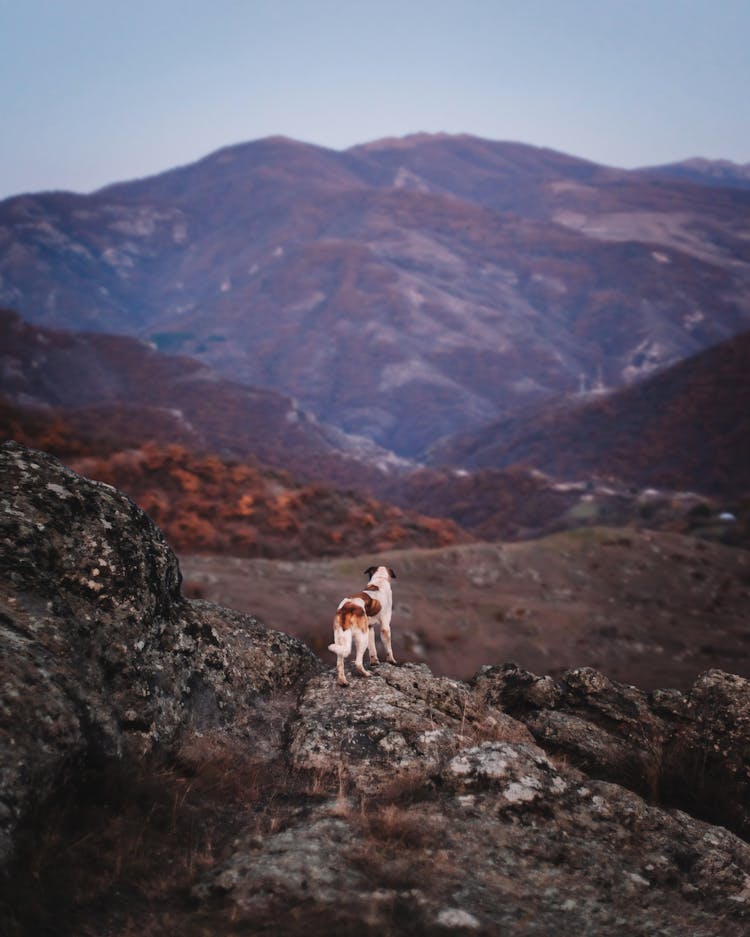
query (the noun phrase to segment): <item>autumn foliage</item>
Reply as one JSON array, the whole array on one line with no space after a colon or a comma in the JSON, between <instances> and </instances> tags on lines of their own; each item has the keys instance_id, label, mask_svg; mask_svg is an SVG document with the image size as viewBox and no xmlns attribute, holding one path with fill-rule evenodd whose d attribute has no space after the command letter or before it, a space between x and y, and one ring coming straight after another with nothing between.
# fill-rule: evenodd
<instances>
[{"instance_id":1,"label":"autumn foliage","mask_svg":"<svg viewBox=\"0 0 750 937\"><path fill-rule=\"evenodd\" d=\"M237 462L224 461L213 455L196 455L177 445L147 444L138 449L119 452L107 457L74 460L73 467L84 475L112 484L129 494L164 531L170 544L179 552L220 553L249 557L302 558L377 551L402 546L442 546L470 539L451 522L426 517L347 492L341 492L320 484L298 484L286 473Z\"/></svg>"},{"instance_id":2,"label":"autumn foliage","mask_svg":"<svg viewBox=\"0 0 750 937\"><path fill-rule=\"evenodd\" d=\"M225 461L211 454L198 455L179 445L147 443L138 448L86 456L84 442L72 442L63 418L56 416L29 421L13 415L12 407L0 412L5 438L12 436L25 444L58 452L65 450L68 464L82 475L113 485L130 496L164 532L171 546L179 552L296 559L377 551L403 546L439 547L472 539L451 522L422 516L376 500L315 483L299 484L287 473L236 461Z\"/></svg>"}]
</instances>

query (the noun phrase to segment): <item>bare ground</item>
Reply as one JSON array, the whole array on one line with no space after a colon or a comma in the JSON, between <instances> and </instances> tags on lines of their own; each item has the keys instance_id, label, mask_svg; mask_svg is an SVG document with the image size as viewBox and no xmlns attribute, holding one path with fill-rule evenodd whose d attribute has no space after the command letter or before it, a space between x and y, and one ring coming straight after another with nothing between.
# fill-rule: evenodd
<instances>
[{"instance_id":1,"label":"bare ground","mask_svg":"<svg viewBox=\"0 0 750 937\"><path fill-rule=\"evenodd\" d=\"M588 528L527 542L507 544L473 544L437 550L408 550L343 560L292 562L201 556L181 556L186 592L256 615L266 626L298 636L333 666L333 656L327 651L334 609L341 597L362 587L364 568L381 561L395 568L394 650L400 661L426 662L435 672L466 679L482 666L512 660L534 672L556 674L573 667L592 666L617 680L651 689L658 687L688 688L698 674L712 666L750 677L750 553L676 534L605 528Z\"/></svg>"}]
</instances>

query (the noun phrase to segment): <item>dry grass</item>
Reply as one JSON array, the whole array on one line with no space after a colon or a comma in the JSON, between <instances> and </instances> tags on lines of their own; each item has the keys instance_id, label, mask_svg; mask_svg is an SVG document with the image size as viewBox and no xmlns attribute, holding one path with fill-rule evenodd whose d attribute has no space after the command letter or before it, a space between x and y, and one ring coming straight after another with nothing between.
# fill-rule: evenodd
<instances>
[{"instance_id":1,"label":"dry grass","mask_svg":"<svg viewBox=\"0 0 750 937\"><path fill-rule=\"evenodd\" d=\"M189 890L210 869L237 832L239 823L263 836L282 828L305 793L306 780L291 775L283 765L262 763L227 743L195 737L188 740L171 762L150 761L131 768L121 763L84 775L77 789L39 812L21 848L17 866L0 901L0 934L15 937L112 933L122 937L144 933L138 922L147 917L151 921L149 933L184 933L183 915L193 919L196 909ZM163 930L156 922L163 918L174 923Z\"/></svg>"},{"instance_id":2,"label":"dry grass","mask_svg":"<svg viewBox=\"0 0 750 937\"><path fill-rule=\"evenodd\" d=\"M229 908L198 905L190 891L229 851L238 833L267 837L299 821L300 811L325 807L348 823L356 835L350 858L377 886L399 892L419 886L446 849L445 823L433 808L434 782L424 765L395 775L374 794L365 798L351 783L344 760L316 770L292 770L286 761L262 761L227 739L197 735L186 738L173 758L132 764L118 763L78 775L78 787L37 815L0 908L0 932L6 937L49 935L56 937L139 937L143 934L196 937L215 933L218 920L230 931Z\"/></svg>"},{"instance_id":3,"label":"dry grass","mask_svg":"<svg viewBox=\"0 0 750 937\"><path fill-rule=\"evenodd\" d=\"M269 771L267 763L241 750L234 744L213 738L209 739L199 736L193 736L184 743L177 753L174 765L189 788L204 797L208 797L227 804L250 807L256 805L264 798L269 796Z\"/></svg>"},{"instance_id":4,"label":"dry grass","mask_svg":"<svg viewBox=\"0 0 750 937\"><path fill-rule=\"evenodd\" d=\"M437 847L444 839L444 826L436 822L434 818L412 808L405 808L396 804L385 804L366 814L362 819L362 828L367 836L378 843L387 843L397 847L412 850L416 849L421 850Z\"/></svg>"},{"instance_id":5,"label":"dry grass","mask_svg":"<svg viewBox=\"0 0 750 937\"><path fill-rule=\"evenodd\" d=\"M357 844L349 852L349 861L362 872L373 886L403 894L410 889L423 888L427 881L434 882L439 869L439 879L449 885L461 877L454 867L447 848L448 844L445 817L432 809L415 804L406 805L395 803L373 804L368 802L358 813L350 817L350 822L357 830Z\"/></svg>"},{"instance_id":6,"label":"dry grass","mask_svg":"<svg viewBox=\"0 0 750 937\"><path fill-rule=\"evenodd\" d=\"M228 740L197 735L185 739L173 759L133 765L108 765L105 772L91 772L67 799L50 805L35 824L36 835L22 857L0 916L2 937L163 937L206 937L237 932L231 900L218 895L200 902L191 890L225 860L238 835L264 838L299 822L309 811L325 810L345 821L353 833L346 857L374 889L382 889L391 921L412 921L410 889L422 889L437 876L446 899L461 880L450 859L450 834L431 772L424 765L394 776L375 793L366 797L352 784L345 760L317 770L292 770L286 761L262 762ZM309 933L291 908L281 925L285 934ZM254 921L252 933L276 933L279 921ZM352 921L352 933L373 933L366 923Z\"/></svg>"}]
</instances>

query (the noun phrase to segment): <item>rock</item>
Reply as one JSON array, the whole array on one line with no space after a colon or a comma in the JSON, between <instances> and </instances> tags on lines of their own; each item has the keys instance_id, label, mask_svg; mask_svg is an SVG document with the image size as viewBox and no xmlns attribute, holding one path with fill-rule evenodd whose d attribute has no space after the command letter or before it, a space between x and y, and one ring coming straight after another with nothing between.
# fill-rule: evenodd
<instances>
[{"instance_id":1,"label":"rock","mask_svg":"<svg viewBox=\"0 0 750 937\"><path fill-rule=\"evenodd\" d=\"M512 665L483 668L472 681L478 700L502 707L528 727L538 744L548 751L566 757L591 776L620 783L649 798L681 807L694 815L725 825L745 838L750 836L750 681L714 669L702 675L687 694L671 691L658 691L648 694L631 686L619 684L588 668L566 672L556 685L549 677L539 678Z\"/></svg>"},{"instance_id":2,"label":"rock","mask_svg":"<svg viewBox=\"0 0 750 937\"><path fill-rule=\"evenodd\" d=\"M704 818L726 825L746 839L750 839L750 681L734 675L711 669L699 678L674 712L661 705L662 716L672 728L665 746L662 771L661 796L668 802L678 803L685 809Z\"/></svg>"},{"instance_id":3,"label":"rock","mask_svg":"<svg viewBox=\"0 0 750 937\"><path fill-rule=\"evenodd\" d=\"M509 806L524 805L543 800L549 801L566 790L567 785L547 758L536 746L515 744L484 742L479 746L467 749L452 759L447 768L448 777L461 787L469 790L491 788L499 790L501 801Z\"/></svg>"},{"instance_id":4,"label":"rock","mask_svg":"<svg viewBox=\"0 0 750 937\"><path fill-rule=\"evenodd\" d=\"M410 935L453 933L540 935L744 937L750 925L750 844L728 829L704 821L709 815L747 836L748 688L746 681L714 670L702 676L688 694L665 691L647 694L587 669L570 671L557 681L508 666L483 668L470 684L434 675L422 664L378 665L370 679L352 676L350 688L338 687L332 658L324 666L299 642L216 605L183 599L176 559L150 520L120 493L77 476L49 457L9 443L0 450L2 702L0 713L0 818L5 874L0 902L0 932L16 937L31 933L165 934Z\"/></svg>"},{"instance_id":5,"label":"rock","mask_svg":"<svg viewBox=\"0 0 750 937\"><path fill-rule=\"evenodd\" d=\"M333 673L313 677L291 730L291 754L298 771L307 766L308 793L283 831L237 838L227 854L193 890L203 902L220 901L239 931L259 932L283 921L284 933L421 934L469 929L482 933L592 935L710 934L739 937L749 924L750 846L726 830L705 824L683 813L654 806L622 786L590 778L545 753L516 726L513 739L477 742L440 709L430 712L441 743L420 755L430 677L419 667L418 693L394 688L384 667L370 680L360 679L348 690L337 688ZM383 749L380 742L395 735L402 740ZM402 686L416 669L406 666ZM306 909L304 921L289 908Z\"/></svg>"},{"instance_id":6,"label":"rock","mask_svg":"<svg viewBox=\"0 0 750 937\"><path fill-rule=\"evenodd\" d=\"M401 779L426 778L439 769L446 756L482 738L532 742L531 734L522 726L493 707L478 707L468 687L459 681L433 676L425 665L408 664L398 667L381 663L370 680L359 678L332 695L329 673L309 680L290 734L290 754L296 768L343 777L360 791L372 793Z\"/></svg>"},{"instance_id":7,"label":"rock","mask_svg":"<svg viewBox=\"0 0 750 937\"><path fill-rule=\"evenodd\" d=\"M0 864L10 858L14 831L30 810L71 779L85 762L140 757L173 741L181 730L221 726L247 740L254 738L254 707L264 694L294 685L301 675L318 665L310 651L289 636L267 631L258 622L205 603L189 602L181 597L179 565L160 532L134 503L111 487L81 478L47 455L6 442L0 449L0 633L3 645L0 714Z\"/></svg>"}]
</instances>

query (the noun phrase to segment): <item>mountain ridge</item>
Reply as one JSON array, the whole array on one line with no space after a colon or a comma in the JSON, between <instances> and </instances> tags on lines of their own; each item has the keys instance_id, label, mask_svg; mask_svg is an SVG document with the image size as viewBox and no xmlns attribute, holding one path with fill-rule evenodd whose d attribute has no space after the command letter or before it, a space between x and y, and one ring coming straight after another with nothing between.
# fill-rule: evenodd
<instances>
[{"instance_id":1,"label":"mountain ridge","mask_svg":"<svg viewBox=\"0 0 750 937\"><path fill-rule=\"evenodd\" d=\"M30 195L0 202L0 300L41 325L133 334L199 358L226 377L293 396L320 419L410 457L418 457L441 436L487 422L538 401L574 392L582 378L618 387L750 327L750 243L744 235L750 194L612 169L545 149L462 136L416 136L406 145L385 140L339 152L276 137L223 148L197 162L131 183L117 183L90 195Z\"/></svg>"},{"instance_id":2,"label":"mountain ridge","mask_svg":"<svg viewBox=\"0 0 750 937\"><path fill-rule=\"evenodd\" d=\"M637 171L643 174L661 177L671 177L677 180L692 182L701 185L732 188L744 190L750 189L750 163L741 163L724 159L710 159L702 157L693 157L673 163L645 168Z\"/></svg>"}]
</instances>

